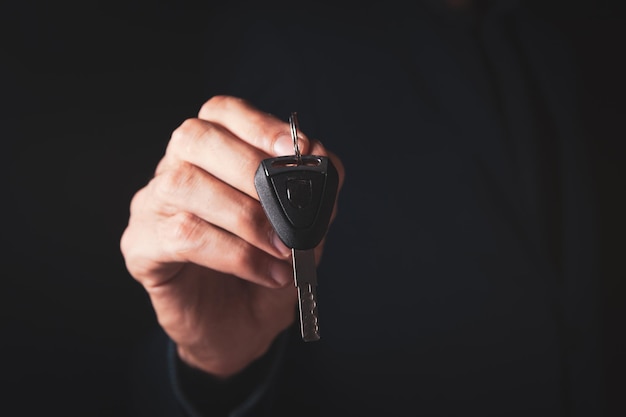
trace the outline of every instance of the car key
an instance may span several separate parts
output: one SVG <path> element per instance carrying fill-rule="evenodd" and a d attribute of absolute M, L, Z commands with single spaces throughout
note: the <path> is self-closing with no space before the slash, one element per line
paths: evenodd
<path fill-rule="evenodd" d="M 266 159 L 261 162 L 255 175 L 255 185 L 262 207 L 279 237 L 291 249 L 294 280 L 298 293 L 298 300 L 301 334 L 304 341 L 315 341 L 320 339 L 316 294 L 317 278 L 314 250 L 326 234 L 332 213 L 338 188 L 338 174 L 329 157 L 313 155 L 301 155 L 297 139 L 297 113 L 292 113 L 289 120 L 294 147 L 294 155 L 274 157 Z"/>

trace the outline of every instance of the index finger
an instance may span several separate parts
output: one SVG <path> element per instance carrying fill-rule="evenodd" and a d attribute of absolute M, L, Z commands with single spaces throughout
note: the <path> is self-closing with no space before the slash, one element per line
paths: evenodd
<path fill-rule="evenodd" d="M 273 115 L 261 111 L 244 99 L 232 96 L 218 95 L 208 100 L 199 110 L 198 118 L 222 125 L 237 137 L 272 156 L 290 155 L 294 153 L 293 141 L 289 127 L 286 123 Z M 298 143 L 300 150 L 305 154 L 308 150 L 311 142 L 303 132 L 298 131 Z"/>

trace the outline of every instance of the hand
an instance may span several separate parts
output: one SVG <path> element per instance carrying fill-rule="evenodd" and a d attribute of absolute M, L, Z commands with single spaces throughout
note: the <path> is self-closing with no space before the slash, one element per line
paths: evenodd
<path fill-rule="evenodd" d="M 226 378 L 239 372 L 265 353 L 277 335 L 294 322 L 297 297 L 290 262 L 290 251 L 278 238 L 262 210 L 254 185 L 254 175 L 261 159 L 293 153 L 293 144 L 288 124 L 255 108 L 244 100 L 227 96 L 215 96 L 203 105 L 197 118 L 187 120 L 173 132 L 164 156 L 158 165 L 153 179 L 135 194 L 131 202 L 129 223 L 121 238 L 120 245 L 128 271 L 147 290 L 159 323 L 177 345 L 179 355 L 185 363 L 221 378 Z M 338 169 L 341 187 L 344 176 L 343 166 L 336 156 L 326 151 L 320 143 L 299 132 L 299 145 L 302 152 L 329 156 Z M 316 260 L 321 257 L 323 242 L 316 249 Z"/>

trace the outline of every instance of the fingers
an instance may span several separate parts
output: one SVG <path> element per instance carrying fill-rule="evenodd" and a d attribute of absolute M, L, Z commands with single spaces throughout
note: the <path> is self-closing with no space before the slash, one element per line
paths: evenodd
<path fill-rule="evenodd" d="M 205 221 L 240 237 L 254 246 L 267 252 L 277 257 L 288 257 L 289 251 L 277 237 L 262 208 L 256 200 L 238 190 L 219 180 L 205 171 L 188 163 L 182 162 L 176 165 L 163 167 L 160 172 L 150 183 L 148 187 L 151 197 L 152 210 L 163 216 L 172 216 L 180 212 L 192 213 L 196 216 Z"/>
<path fill-rule="evenodd" d="M 251 196 L 257 199 L 257 194 L 254 185 L 254 175 L 261 160 L 274 155 L 293 155 L 293 142 L 289 125 L 275 117 L 257 109 L 244 100 L 227 96 L 216 96 L 205 103 L 200 110 L 198 119 L 189 119 L 173 132 L 166 155 L 169 159 L 186 161 L 203 169 L 225 182 Z M 298 134 L 300 150 L 304 153 L 313 153 L 319 155 L 327 155 L 326 149 L 317 141 L 310 141 L 305 134 L 299 131 Z M 340 172 L 340 187 L 343 182 L 343 167 L 337 157 L 333 155 L 333 161 Z"/>
<path fill-rule="evenodd" d="M 222 181 L 256 199 L 257 195 L 254 185 L 254 175 L 261 160 L 267 157 L 267 154 L 242 140 L 220 125 L 199 119 L 188 119 L 178 128 L 174 131 L 167 148 L 165 160 L 158 168 L 162 169 L 185 162 L 198 167 Z M 161 174 L 158 169 L 156 174 Z"/>
<path fill-rule="evenodd" d="M 290 155 L 294 153 L 293 141 L 290 129 L 288 124 L 272 115 L 261 111 L 243 99 L 227 96 L 215 96 L 206 102 L 199 112 L 198 118 L 211 122 L 219 124 L 252 146 L 271 156 Z M 298 131 L 299 146 L 302 153 L 307 153 L 309 149 L 309 140 L 303 132 Z"/>
<path fill-rule="evenodd" d="M 192 263 L 227 274 L 231 274 L 257 284 L 272 288 L 285 286 L 292 281 L 291 268 L 286 258 L 282 260 L 255 246 L 238 236 L 204 220 L 188 211 L 174 210 L 175 214 L 165 215 L 158 213 L 172 209 L 171 207 L 155 210 L 151 207 L 158 206 L 159 198 L 155 198 L 153 190 L 158 187 L 149 186 L 137 193 L 131 204 L 131 214 L 128 226 L 121 239 L 121 248 L 131 275 L 148 288 L 157 287 L 176 277 L 177 270 L 185 263 Z M 258 236 L 250 240 L 258 239 L 264 240 Z"/>
<path fill-rule="evenodd" d="M 283 287 L 292 281 L 290 265 L 284 261 L 279 261 L 265 252 L 258 249 L 239 237 L 223 230 L 189 213 L 181 212 L 166 219 L 159 224 L 157 242 L 161 248 L 172 259 L 164 259 L 165 262 L 189 262 L 241 278 L 260 285 L 271 287 Z"/>

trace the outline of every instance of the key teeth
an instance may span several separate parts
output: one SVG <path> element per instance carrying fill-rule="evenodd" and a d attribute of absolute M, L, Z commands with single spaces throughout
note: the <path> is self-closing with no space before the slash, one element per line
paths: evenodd
<path fill-rule="evenodd" d="M 312 328 L 306 325 L 301 326 L 302 337 L 305 342 L 316 341 L 320 339 L 319 328 L 316 323 L 314 327 Z"/>
<path fill-rule="evenodd" d="M 315 332 L 317 333 L 315 333 L 311 335 L 303 335 L 303 340 L 306 342 L 311 342 L 320 340 L 319 333 Z"/>
<path fill-rule="evenodd" d="M 302 339 L 306 342 L 316 341 L 320 339 L 318 318 L 316 296 L 314 287 L 309 284 L 307 284 L 298 288 L 300 318 Z"/>
<path fill-rule="evenodd" d="M 320 339 L 318 320 L 316 310 L 310 310 L 307 315 L 306 313 L 301 321 L 301 331 L 303 340 L 308 342 L 311 341 L 316 341 Z"/>

